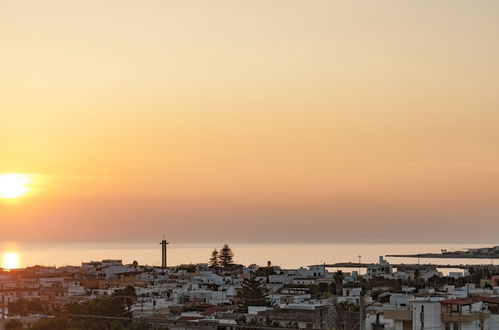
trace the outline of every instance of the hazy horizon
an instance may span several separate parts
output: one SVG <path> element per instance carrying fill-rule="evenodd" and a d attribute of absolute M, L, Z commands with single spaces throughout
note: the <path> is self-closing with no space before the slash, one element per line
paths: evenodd
<path fill-rule="evenodd" d="M 265 265 L 269 260 L 275 265 L 296 268 L 313 264 L 344 262 L 357 262 L 360 254 L 362 262 L 369 263 L 378 261 L 379 256 L 395 254 L 439 253 L 443 249 L 450 251 L 456 251 L 465 248 L 480 248 L 484 245 L 469 244 L 465 245 L 459 244 L 297 244 L 244 244 L 236 243 L 230 245 L 235 255 L 235 262 L 247 265 L 254 264 Z M 138 243 L 111 243 L 107 242 L 102 244 L 80 243 L 50 243 L 4 244 L 0 243 L 0 248 L 7 252 L 12 252 L 16 255 L 17 263 L 15 268 L 38 265 L 47 266 L 53 266 L 78 265 L 84 262 L 108 259 L 119 259 L 129 264 L 136 260 L 141 264 L 156 265 L 161 264 L 161 249 L 158 242 Z M 194 263 L 207 263 L 211 252 L 215 248 L 220 249 L 223 244 L 181 244 L 173 243 L 168 246 L 168 255 L 169 265 L 176 265 Z M 440 259 L 420 258 L 420 262 L 430 264 L 481 264 L 498 263 L 488 259 L 467 258 L 451 259 Z M 399 257 L 386 257 L 393 264 L 409 264 L 417 262 L 417 258 Z"/>
<path fill-rule="evenodd" d="M 30 182 L 5 190 L 0 201 L 0 241 L 34 242 L 38 241 L 79 242 L 159 241 L 164 233 L 171 242 L 393 243 L 495 243 L 499 225 L 499 3 L 495 1 L 283 1 L 260 2 L 230 1 L 48 1 L 2 1 L 0 5 L 0 35 L 3 45 L 0 57 L 0 175 L 11 175 Z"/>
<path fill-rule="evenodd" d="M 468 245 L 476 247 L 482 246 L 486 247 L 499 245 L 499 241 L 495 240 L 465 241 L 459 241 L 445 240 L 441 241 L 435 240 L 407 240 L 401 241 L 393 240 L 387 241 L 377 240 L 367 241 L 369 240 L 359 241 L 354 239 L 333 241 L 329 240 L 306 240 L 292 239 L 286 240 L 281 238 L 273 239 L 247 239 L 229 240 L 225 239 L 191 240 L 176 240 L 174 236 L 172 240 L 165 236 L 164 237 L 170 244 L 175 244 L 184 246 L 209 245 L 216 248 L 224 244 L 251 245 L 288 245 L 292 244 L 297 245 L 328 245 L 332 244 L 337 245 L 392 245 L 397 246 L 412 245 L 443 246 L 447 245 L 455 247 L 462 245 L 462 249 L 468 248 Z M 0 248 L 4 245 L 13 245 L 18 246 L 38 244 L 47 245 L 60 245 L 64 244 L 73 245 L 91 245 L 96 246 L 117 245 L 126 244 L 130 245 L 139 244 L 149 244 L 154 247 L 163 239 L 163 235 L 157 237 L 137 239 L 60 239 L 56 240 L 42 239 L 30 239 L 24 240 L 6 239 L 0 241 Z"/>

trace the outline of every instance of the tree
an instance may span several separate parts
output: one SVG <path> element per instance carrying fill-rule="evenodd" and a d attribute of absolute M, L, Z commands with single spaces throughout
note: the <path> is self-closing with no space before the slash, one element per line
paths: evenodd
<path fill-rule="evenodd" d="M 339 270 L 334 273 L 334 277 L 336 289 L 336 294 L 338 295 L 342 295 L 343 287 L 344 274 L 343 273 L 341 270 Z"/>
<path fill-rule="evenodd" d="M 64 311 L 67 315 L 63 317 L 57 317 L 39 320 L 29 329 L 40 330 L 65 330 L 69 329 L 74 330 L 148 330 L 152 329 L 152 325 L 146 321 L 142 320 L 133 320 L 131 312 L 129 310 L 136 297 L 135 287 L 128 286 L 124 288 L 117 290 L 110 296 L 105 296 L 81 303 L 75 302 L 69 303 L 64 306 Z M 118 317 L 120 319 L 106 318 L 99 318 L 98 316 Z M 87 317 L 91 315 L 96 317 Z"/>
<path fill-rule="evenodd" d="M 187 272 L 188 273 L 195 273 L 197 269 L 196 265 L 194 264 L 183 264 L 179 266 L 178 265 L 178 270 L 183 270 Z"/>
<path fill-rule="evenodd" d="M 272 305 L 271 301 L 267 297 L 268 291 L 264 284 L 260 280 L 254 279 L 245 279 L 242 283 L 241 291 L 239 293 L 242 303 L 245 307 L 252 306 L 270 306 Z"/>
<path fill-rule="evenodd" d="M 83 303 L 73 302 L 65 305 L 64 309 L 67 314 L 80 315 L 112 316 L 123 316 L 125 317 L 129 315 L 123 297 L 120 292 L 120 295 L 105 296 L 99 297 Z"/>
<path fill-rule="evenodd" d="M 317 293 L 320 295 L 325 295 L 323 294 L 327 293 L 331 294 L 331 285 L 327 283 L 320 283 L 318 284 Z"/>
<path fill-rule="evenodd" d="M 111 322 L 110 326 L 110 330 L 126 330 L 125 326 L 120 322 L 116 320 L 115 320 Z"/>
<path fill-rule="evenodd" d="M 87 315 L 98 316 L 121 317 L 126 318 L 131 316 L 131 314 L 127 309 L 127 298 L 125 298 L 125 293 L 131 294 L 130 290 L 126 288 L 110 296 L 103 296 L 84 302 L 75 302 L 69 303 L 64 306 L 64 312 L 70 316 L 63 319 L 69 321 L 69 325 L 61 328 L 62 329 L 75 329 L 107 330 L 111 329 L 112 319 L 88 318 Z M 126 326 L 128 326 L 131 322 L 127 320 L 120 320 L 119 322 Z M 47 329 L 60 329 L 55 326 L 53 327 L 47 327 Z M 39 328 L 44 330 L 46 328 Z"/>
<path fill-rule="evenodd" d="M 227 243 L 225 244 L 220 251 L 219 256 L 219 265 L 224 268 L 226 268 L 233 264 L 234 253 Z"/>
<path fill-rule="evenodd" d="M 137 320 L 139 321 L 135 321 L 126 329 L 129 330 L 141 330 L 160 329 L 165 329 L 167 328 L 161 327 L 160 327 L 157 325 L 153 327 L 151 324 L 144 320 Z"/>
<path fill-rule="evenodd" d="M 8 303 L 8 309 L 10 314 L 21 314 L 26 313 L 27 309 L 27 301 L 22 300 L 18 300 L 18 301 Z"/>
<path fill-rule="evenodd" d="M 23 324 L 20 320 L 16 319 L 8 320 L 5 326 L 5 329 L 8 330 L 19 330 L 23 329 Z"/>
<path fill-rule="evenodd" d="M 209 260 L 209 267 L 213 269 L 217 269 L 219 266 L 219 253 L 217 249 L 214 249 L 211 254 L 211 256 Z"/>
<path fill-rule="evenodd" d="M 69 320 L 64 318 L 56 317 L 57 318 L 52 318 L 42 319 L 37 322 L 32 326 L 31 325 L 30 329 L 37 330 L 62 330 L 69 329 L 70 327 L 70 322 Z"/>
<path fill-rule="evenodd" d="M 270 275 L 274 275 L 275 273 L 274 269 L 271 267 L 260 267 L 254 272 L 254 276 L 259 277 L 267 277 L 267 279 Z"/>
<path fill-rule="evenodd" d="M 358 327 L 354 326 L 358 322 L 359 318 L 359 305 L 352 302 L 341 302 L 334 305 L 335 311 L 333 318 L 335 323 L 336 329 L 358 329 Z"/>
<path fill-rule="evenodd" d="M 42 304 L 39 300 L 32 300 L 34 301 L 30 301 L 26 304 L 28 312 L 36 313 L 37 312 L 43 312 L 44 310 L 44 308 Z"/>
<path fill-rule="evenodd" d="M 137 299 L 137 297 L 135 287 L 129 285 L 122 289 L 118 289 L 114 291 L 113 296 L 120 297 L 122 298 L 123 303 L 127 308 L 128 311 L 130 311 L 133 304 Z"/>

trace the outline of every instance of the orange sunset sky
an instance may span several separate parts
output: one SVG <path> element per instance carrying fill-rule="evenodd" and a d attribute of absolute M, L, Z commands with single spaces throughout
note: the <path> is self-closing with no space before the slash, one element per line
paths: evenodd
<path fill-rule="evenodd" d="M 0 199 L 0 241 L 90 241 L 157 240 L 163 233 L 176 242 L 471 242 L 496 242 L 499 225 L 499 1 L 429 1 L 231 1 L 26 1 L 8 0 L 0 2 L 0 174 L 20 174 L 29 179 L 25 196 Z"/>

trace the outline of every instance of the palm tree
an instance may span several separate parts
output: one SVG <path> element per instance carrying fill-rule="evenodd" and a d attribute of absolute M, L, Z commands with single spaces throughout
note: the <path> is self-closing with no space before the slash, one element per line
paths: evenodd
<path fill-rule="evenodd" d="M 334 277 L 336 289 L 336 295 L 342 295 L 343 287 L 344 274 L 343 273 L 341 270 L 339 270 L 334 273 Z"/>

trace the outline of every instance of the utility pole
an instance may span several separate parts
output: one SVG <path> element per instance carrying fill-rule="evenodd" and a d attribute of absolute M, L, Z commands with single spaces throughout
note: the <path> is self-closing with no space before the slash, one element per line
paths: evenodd
<path fill-rule="evenodd" d="M 359 261 L 358 266 L 358 273 L 359 281 L 360 281 L 361 265 L 361 255 L 358 256 Z"/>
<path fill-rule="evenodd" d="M 1 306 L 2 306 L 0 313 L 1 314 L 0 323 L 0 330 L 5 330 L 5 296 L 6 295 L 2 294 Z"/>
<path fill-rule="evenodd" d="M 346 324 L 346 329 L 345 327 L 345 323 L 344 326 L 344 330 L 349 329 L 350 329 L 350 325 L 351 313 L 350 307 L 348 307 L 348 316 Z"/>
<path fill-rule="evenodd" d="M 360 292 L 359 301 L 359 330 L 365 330 L 365 311 L 364 292 L 362 291 Z"/>
<path fill-rule="evenodd" d="M 155 297 L 155 283 L 156 275 L 154 275 L 153 278 L 153 290 L 152 295 L 153 299 L 152 297 L 153 307 L 153 318 L 155 315 L 156 302 Z"/>

